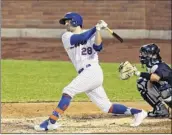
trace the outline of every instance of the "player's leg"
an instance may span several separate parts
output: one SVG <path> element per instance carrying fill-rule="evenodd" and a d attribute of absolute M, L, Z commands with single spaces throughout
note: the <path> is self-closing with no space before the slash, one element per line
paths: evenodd
<path fill-rule="evenodd" d="M 103 73 L 99 65 L 92 65 L 91 67 L 87 68 L 80 74 L 74 79 L 73 80 L 69 85 L 64 88 L 63 93 L 65 93 L 71 96 L 72 97 L 73 97 L 77 94 L 82 93 L 87 91 L 92 90 L 100 86 L 101 84 L 102 86 L 103 80 Z"/>
<path fill-rule="evenodd" d="M 172 108 L 172 86 L 168 84 L 164 84 L 159 87 L 160 94 L 164 102 L 171 108 Z"/>
<path fill-rule="evenodd" d="M 131 108 L 121 104 L 117 104 L 117 103 L 112 104 L 106 94 L 103 87 L 101 86 L 91 91 L 87 91 L 86 93 L 87 95 L 93 103 L 95 103 L 103 112 L 107 113 L 120 114 L 133 115 L 135 116 L 135 120 L 133 124 L 130 126 L 136 126 L 140 125 L 143 120 L 147 115 L 147 114 L 148 113 L 143 110 L 138 109 L 134 108 Z"/>
<path fill-rule="evenodd" d="M 103 75 L 102 70 L 98 67 L 100 66 L 92 66 L 85 70 L 74 79 L 73 80 L 70 84 L 63 89 L 63 93 L 61 99 L 58 104 L 54 111 L 53 110 L 52 115 L 50 115 L 49 119 L 45 121 L 39 125 L 36 125 L 35 128 L 37 130 L 51 130 L 56 129 L 57 126 L 53 126 L 56 125 L 56 122 L 58 119 L 64 112 L 68 107 L 69 106 L 72 99 L 75 95 L 89 90 L 94 89 L 101 85 L 103 81 Z M 52 126 L 49 126 L 50 125 Z"/>
<path fill-rule="evenodd" d="M 39 131 L 54 130 L 60 127 L 60 125 L 56 122 L 58 118 L 62 115 L 69 105 L 71 101 L 72 97 L 67 94 L 63 93 L 61 98 L 56 108 L 52 113 L 47 120 L 43 121 L 40 125 L 35 125 L 34 128 L 35 130 Z"/>
<path fill-rule="evenodd" d="M 137 81 L 137 88 L 144 100 L 151 106 L 152 106 L 153 110 L 154 111 L 150 111 L 148 114 L 149 117 L 168 117 L 168 110 L 165 105 L 162 101 L 162 99 L 160 93 L 159 93 L 157 88 L 154 84 L 152 88 L 148 88 L 148 83 L 149 83 L 146 79 L 142 78 L 139 78 Z"/>
<path fill-rule="evenodd" d="M 92 102 L 98 106 L 103 112 L 108 113 L 109 109 L 111 108 L 112 104 L 106 94 L 103 87 L 102 86 L 102 85 L 98 87 L 93 90 L 87 91 L 85 92 Z"/>

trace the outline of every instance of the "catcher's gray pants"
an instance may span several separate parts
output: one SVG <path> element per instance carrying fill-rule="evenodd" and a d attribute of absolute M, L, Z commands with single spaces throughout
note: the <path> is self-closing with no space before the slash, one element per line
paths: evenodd
<path fill-rule="evenodd" d="M 144 79 L 146 78 L 141 78 L 141 76 L 137 81 L 137 88 L 144 100 L 148 102 L 153 108 L 157 107 L 158 105 L 162 103 L 162 99 L 160 93 L 155 85 L 152 86 L 154 87 L 149 87 L 148 84 L 149 83 L 148 80 Z"/>

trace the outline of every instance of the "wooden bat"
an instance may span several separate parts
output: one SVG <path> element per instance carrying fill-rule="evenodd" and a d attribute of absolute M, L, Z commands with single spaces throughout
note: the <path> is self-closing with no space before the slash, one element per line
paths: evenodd
<path fill-rule="evenodd" d="M 110 28 L 106 27 L 106 29 L 112 36 L 116 38 L 122 43 L 123 41 L 123 39 L 117 34 L 112 30 Z"/>

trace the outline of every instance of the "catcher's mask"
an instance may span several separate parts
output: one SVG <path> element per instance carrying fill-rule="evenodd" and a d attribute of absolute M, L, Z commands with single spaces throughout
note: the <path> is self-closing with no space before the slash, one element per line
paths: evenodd
<path fill-rule="evenodd" d="M 145 64 L 146 66 L 149 62 L 148 51 L 147 52 L 148 48 L 148 45 L 144 45 L 140 48 L 140 52 L 139 50 L 140 54 L 139 56 L 140 62 L 142 65 L 143 68 Z"/>
<path fill-rule="evenodd" d="M 143 65 L 146 65 L 146 67 L 150 68 L 154 65 L 161 62 L 161 57 L 159 53 L 160 53 L 160 49 L 156 44 L 152 43 L 151 44 L 143 45 L 140 49 L 140 56 L 139 54 L 140 61 L 143 67 Z"/>

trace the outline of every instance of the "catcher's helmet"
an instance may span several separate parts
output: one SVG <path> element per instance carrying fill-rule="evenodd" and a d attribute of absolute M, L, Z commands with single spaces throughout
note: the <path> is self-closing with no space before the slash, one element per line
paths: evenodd
<path fill-rule="evenodd" d="M 71 12 L 69 12 L 65 14 L 64 18 L 60 19 L 59 22 L 61 24 L 65 25 L 65 21 L 68 20 L 72 20 L 70 22 L 73 27 L 81 26 L 81 28 L 83 24 L 83 20 L 82 16 L 77 13 Z"/>
<path fill-rule="evenodd" d="M 139 56 L 141 64 L 144 65 L 142 64 L 147 64 L 149 62 L 148 59 L 148 54 L 147 56 L 149 48 L 148 45 L 144 45 L 140 48 L 140 52 L 139 50 L 140 54 Z"/>
<path fill-rule="evenodd" d="M 143 45 L 140 49 L 140 60 L 141 64 L 146 64 L 147 67 L 151 67 L 155 64 L 161 62 L 161 57 L 159 53 L 160 53 L 160 49 L 156 44 L 152 43 L 151 44 Z"/>
<path fill-rule="evenodd" d="M 148 48 L 148 53 L 154 55 L 156 54 L 157 56 L 160 52 L 160 48 L 155 44 L 153 43 L 148 45 L 149 49 Z"/>

